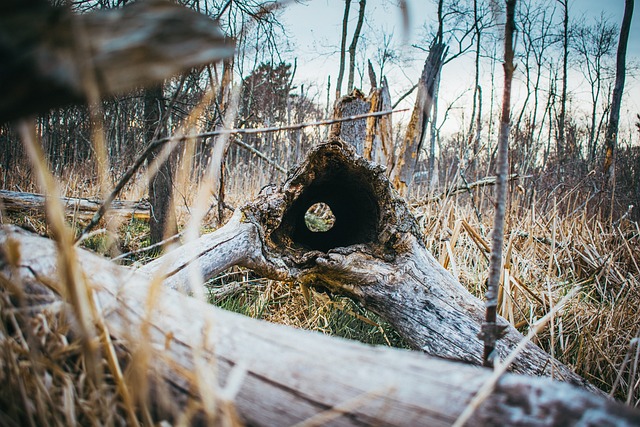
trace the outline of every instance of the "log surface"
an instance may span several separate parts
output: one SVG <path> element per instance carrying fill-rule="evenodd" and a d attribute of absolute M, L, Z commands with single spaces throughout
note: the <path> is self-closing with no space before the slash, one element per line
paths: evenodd
<path fill-rule="evenodd" d="M 6 212 L 10 212 L 19 213 L 29 211 L 35 211 L 44 214 L 46 197 L 41 194 L 22 192 L 17 192 L 6 190 L 0 190 L 0 204 Z M 69 217 L 89 221 L 100 208 L 102 201 L 85 198 L 61 197 L 61 201 L 65 209 L 66 215 Z M 114 200 L 111 204 L 109 214 L 128 219 L 132 218 L 145 220 L 149 218 L 150 210 L 148 203 L 140 202 L 118 200 Z"/>

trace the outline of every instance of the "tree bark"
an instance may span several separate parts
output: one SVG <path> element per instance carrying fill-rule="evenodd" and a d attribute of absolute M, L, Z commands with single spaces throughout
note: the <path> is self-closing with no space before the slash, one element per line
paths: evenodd
<path fill-rule="evenodd" d="M 310 425 L 327 424 L 346 426 L 373 425 L 451 425 L 490 376 L 492 371 L 396 349 L 378 348 L 255 320 L 225 311 L 168 289 L 158 289 L 144 276 L 78 248 L 76 253 L 86 279 L 106 328 L 119 345 L 113 347 L 122 362 L 130 359 L 129 352 L 144 347 L 148 364 L 137 367 L 147 374 L 140 377 L 149 384 L 152 414 L 170 421 L 185 420 L 192 425 L 209 425 L 224 410 L 236 413 L 240 421 L 248 425 L 289 425 L 306 421 Z M 640 422 L 640 414 L 637 410 L 569 385 L 549 380 L 507 374 L 499 380 L 493 391 L 472 415 L 467 425 L 560 425 L 588 423 L 599 425 L 633 425 Z M 5 292 L 21 294 L 19 313 L 31 317 L 40 312 L 66 310 L 56 293 L 63 291 L 56 260 L 57 252 L 53 241 L 27 233 L 14 227 L 0 227 L 0 247 L 12 249 L 0 252 L 0 282 Z M 154 297 L 153 310 L 149 310 L 150 295 Z"/>
<path fill-rule="evenodd" d="M 355 120 L 343 121 L 332 124 L 330 132 L 330 139 L 340 139 L 352 146 L 358 155 L 384 166 L 391 170 L 394 160 L 394 147 L 392 121 L 391 115 L 372 117 Z M 387 81 L 383 79 L 381 86 L 373 89 L 367 98 L 361 91 L 356 89 L 350 95 L 342 97 L 336 101 L 333 114 L 333 119 L 340 119 L 352 116 L 391 110 L 391 101 Z"/>
<path fill-rule="evenodd" d="M 611 109 L 605 139 L 605 159 L 603 167 L 605 182 L 608 182 L 614 174 L 614 158 L 617 139 L 620 109 L 624 87 L 626 71 L 626 54 L 629 34 L 634 5 L 634 0 L 626 0 L 623 21 L 621 26 L 620 35 L 616 59 L 616 76 L 614 88 L 612 96 Z"/>
<path fill-rule="evenodd" d="M 341 139 L 352 146 L 359 155 L 364 155 L 365 151 L 368 119 L 361 119 L 335 123 L 331 126 L 330 135 L 330 139 Z M 367 98 L 360 90 L 354 90 L 348 95 L 342 97 L 337 100 L 334 107 L 333 119 L 365 114 L 373 111 L 373 106 L 371 100 Z"/>
<path fill-rule="evenodd" d="M 73 14 L 67 7 L 54 7 L 44 0 L 8 0 L 0 4 L 0 76 L 0 91 L 3 95 L 0 101 L 0 123 L 56 107 L 86 101 L 83 74 L 89 66 L 96 77 L 93 81 L 102 97 L 118 94 L 144 86 L 160 83 L 166 78 L 188 69 L 233 55 L 234 44 L 227 40 L 217 24 L 206 16 L 170 2 L 138 2 L 117 10 L 95 12 L 79 15 Z M 76 42 L 84 39 L 87 48 L 84 52 Z"/>

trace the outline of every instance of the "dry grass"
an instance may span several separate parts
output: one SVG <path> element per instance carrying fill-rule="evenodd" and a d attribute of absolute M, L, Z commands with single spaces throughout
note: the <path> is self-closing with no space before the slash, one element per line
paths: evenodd
<path fill-rule="evenodd" d="M 539 202 L 524 203 L 517 194 L 511 200 L 505 235 L 506 249 L 499 298 L 499 313 L 526 334 L 530 326 L 547 313 L 568 292 L 578 284 L 581 288 L 579 297 L 552 319 L 549 325 L 534 341 L 597 386 L 634 406 L 640 405 L 640 376 L 638 360 L 638 342 L 640 335 L 640 268 L 640 230 L 636 222 L 622 221 L 614 227 L 583 209 L 566 216 L 554 208 L 544 211 L 538 210 Z M 415 211 L 425 232 L 428 245 L 436 257 L 476 296 L 483 298 L 488 262 L 488 245 L 490 238 L 491 211 L 485 202 L 479 210 L 485 213 L 480 221 L 467 196 L 421 205 L 417 202 Z"/>
<path fill-rule="evenodd" d="M 640 273 L 639 229 L 637 224 L 624 220 L 614 226 L 583 210 L 569 209 L 570 215 L 562 213 L 545 199 L 545 204 L 551 208 L 539 209 L 543 202 L 526 202 L 514 191 L 507 218 L 505 262 L 500 294 L 499 312 L 525 334 L 534 323 L 545 315 L 576 285 L 581 285 L 580 296 L 552 318 L 549 324 L 533 341 L 603 389 L 635 407 L 640 404 Z M 27 317 L 9 283 L 3 285 L 1 307 L 3 325 L 0 331 L 0 383 L 0 425 L 71 425 L 76 424 L 131 425 L 130 416 L 104 352 L 99 353 L 100 381 L 87 374 L 87 357 L 80 336 L 69 329 L 69 324 L 61 313 Z M 388 324 L 348 300 L 253 276 L 250 271 L 234 268 L 207 284 L 210 300 L 221 307 L 261 319 L 380 345 L 403 346 L 402 340 Z M 424 198 L 414 200 L 413 210 L 424 232 L 427 244 L 435 257 L 478 297 L 483 297 L 488 261 L 491 215 L 489 204 L 492 189 L 486 188 L 475 194 L 476 208 L 467 195 L 424 203 Z M 252 198 L 273 176 L 259 168 L 263 172 L 252 177 L 246 170 L 231 171 L 227 202 L 235 207 Z M 136 221 L 119 225 L 117 234 L 120 253 L 144 248 L 148 243 L 148 227 Z M 73 181 L 60 180 L 63 194 L 77 196 L 95 195 L 96 187 L 72 174 Z M 176 199 L 181 224 L 188 222 L 194 189 L 184 188 Z M 3 221 L 22 223 L 44 234 L 50 231 L 42 218 L 26 216 L 9 218 L 3 215 Z M 105 237 L 99 234 L 82 243 L 90 249 L 110 254 Z M 129 186 L 123 198 L 138 199 L 145 185 L 141 182 Z M 128 262 L 148 262 L 148 254 L 142 253 L 130 257 Z M 208 215 L 202 224 L 215 224 L 214 216 Z M 580 206 L 580 194 L 574 194 L 573 206 Z M 35 190 L 26 178 L 21 188 Z"/>

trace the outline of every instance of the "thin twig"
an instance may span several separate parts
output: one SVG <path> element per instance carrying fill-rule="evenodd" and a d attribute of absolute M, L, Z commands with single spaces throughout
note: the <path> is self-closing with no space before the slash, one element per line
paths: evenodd
<path fill-rule="evenodd" d="M 393 108 L 395 108 L 407 97 L 418 87 L 418 84 L 415 84 L 415 85 L 401 96 L 392 107 Z"/>
<path fill-rule="evenodd" d="M 245 143 L 241 140 L 237 138 L 233 138 L 232 141 L 235 144 L 245 149 L 254 154 L 265 161 L 272 166 L 277 170 L 283 174 L 287 174 L 287 170 L 278 164 L 263 153 L 251 146 Z"/>
<path fill-rule="evenodd" d="M 183 235 L 184 231 L 182 231 L 165 239 L 161 241 L 146 247 L 142 248 L 136 250 L 121 254 L 111 259 L 114 261 L 133 255 L 153 250 L 154 248 L 161 247 L 168 243 L 171 243 L 179 239 Z"/>
<path fill-rule="evenodd" d="M 209 132 L 185 135 L 183 138 L 208 138 L 213 136 L 226 135 L 244 135 L 276 132 L 294 130 L 299 130 L 307 127 L 331 125 L 337 123 L 387 115 L 407 111 L 410 109 L 400 109 L 398 110 L 388 110 L 377 112 L 355 115 L 334 119 L 326 119 L 314 122 L 309 122 L 277 127 L 230 129 L 221 129 Z M 158 140 L 158 142 L 166 142 L 175 137 L 169 137 Z"/>

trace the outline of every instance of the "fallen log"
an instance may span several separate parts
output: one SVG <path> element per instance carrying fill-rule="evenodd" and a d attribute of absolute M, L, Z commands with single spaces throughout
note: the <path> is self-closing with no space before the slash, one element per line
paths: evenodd
<path fill-rule="evenodd" d="M 44 214 L 45 208 L 46 196 L 40 194 L 24 192 L 17 192 L 5 190 L 0 190 L 0 206 L 7 212 L 17 213 L 32 212 Z M 82 221 L 89 221 L 100 208 L 102 201 L 85 198 L 62 197 L 60 198 L 65 210 L 67 217 Z M 139 202 L 119 200 L 114 200 L 110 206 L 109 213 L 120 218 L 148 220 L 150 213 L 150 208 L 148 203 L 144 202 Z"/>
<path fill-rule="evenodd" d="M 429 357 L 420 353 L 388 348 L 378 348 L 255 320 L 225 311 L 166 288 L 159 288 L 144 275 L 77 248 L 77 258 L 106 328 L 118 344 L 114 349 L 121 361 L 131 360 L 129 352 L 145 345 L 148 365 L 141 367 L 152 391 L 150 410 L 156 419 L 188 421 L 190 425 L 210 425 L 218 411 L 231 405 L 243 424 L 259 426 L 305 424 L 348 426 L 375 425 L 452 425 L 492 373 L 487 369 Z M 640 421 L 640 411 L 572 386 L 551 380 L 508 374 L 498 381 L 493 391 L 471 416 L 467 425 L 637 425 Z M 19 303 L 15 309 L 27 317 L 46 310 L 58 311 L 65 308 L 58 295 L 66 289 L 58 272 L 56 243 L 11 226 L 1 226 L 0 232 L 0 288 Z M 23 321 L 24 328 L 34 324 Z M 11 339 L 3 335 L 0 341 Z"/>
<path fill-rule="evenodd" d="M 333 140 L 311 151 L 303 164 L 292 172 L 280 190 L 269 187 L 252 202 L 239 209 L 225 227 L 173 251 L 141 268 L 142 273 L 150 275 L 164 270 L 164 284 L 175 289 L 189 288 L 189 264 L 194 262 L 203 279 L 208 279 L 232 265 L 245 266 L 264 276 L 278 280 L 297 281 L 314 288 L 349 297 L 391 323 L 411 346 L 428 354 L 476 365 L 482 364 L 483 345 L 478 336 L 484 315 L 484 304 L 471 294 L 445 269 L 436 261 L 426 248 L 417 224 L 406 203 L 392 188 L 382 168 L 356 155 L 348 144 Z M 536 376 L 549 376 L 602 393 L 566 366 L 530 342 L 511 367 L 513 372 Z M 314 233 L 306 227 L 304 218 L 306 210 L 319 201 L 326 203 L 335 215 L 334 227 L 323 233 Z M 497 346 L 498 357 L 503 360 L 524 337 L 504 319 L 498 321 L 506 329 Z"/>

